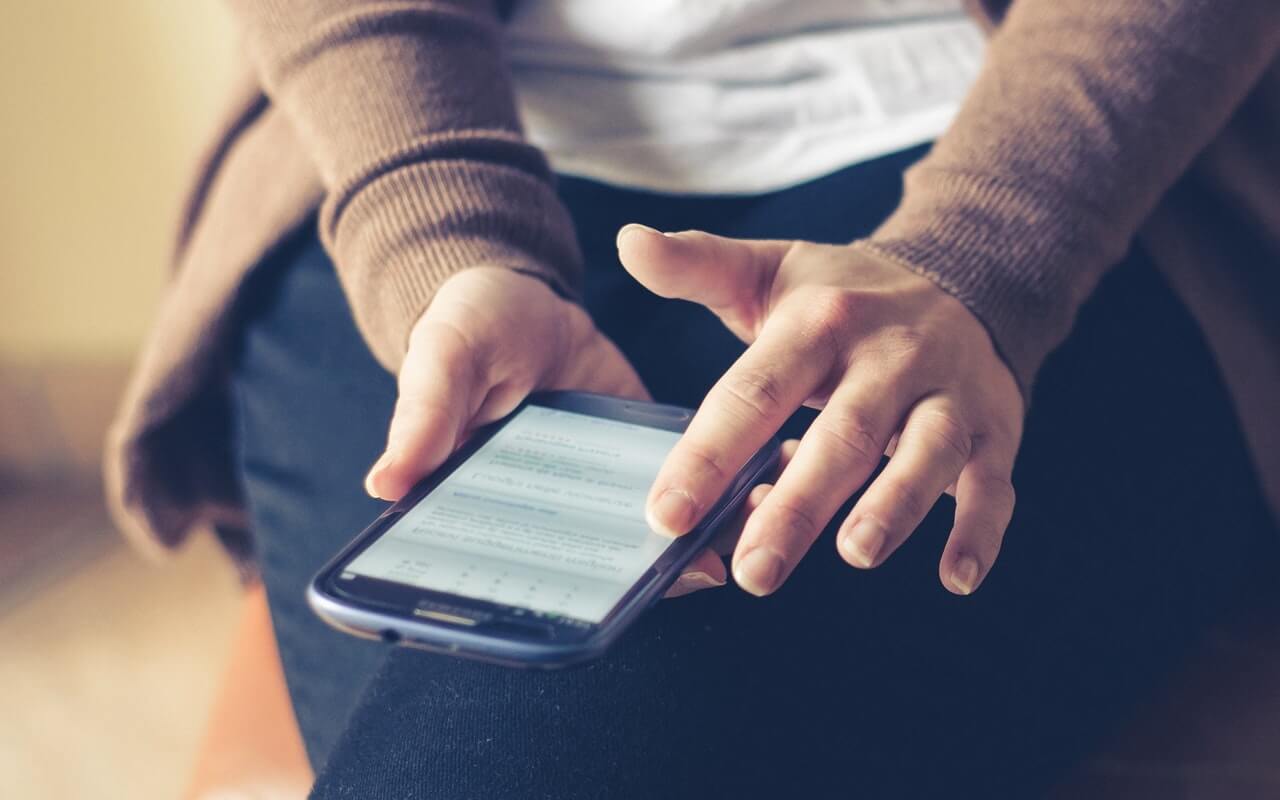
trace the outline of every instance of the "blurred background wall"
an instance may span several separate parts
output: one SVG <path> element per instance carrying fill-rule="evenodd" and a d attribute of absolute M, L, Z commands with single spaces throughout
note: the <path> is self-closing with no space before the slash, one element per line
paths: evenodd
<path fill-rule="evenodd" d="M 105 516 L 100 489 L 101 442 L 135 351 L 152 317 L 163 286 L 171 232 L 190 167 L 213 123 L 235 58 L 235 36 L 218 0 L 0 0 L 0 615 L 0 798 L 178 798 L 188 777 L 234 628 L 241 592 L 236 577 L 209 537 L 200 537 L 161 569 L 145 563 L 124 547 Z"/>
<path fill-rule="evenodd" d="M 111 412 L 129 360 L 144 333 L 161 290 L 172 224 L 192 159 L 207 134 L 235 56 L 234 34 L 218 0 L 44 0 L 0 3 L 0 94 L 4 109 L 0 133 L 0 473 L 24 478 L 96 471 L 103 427 Z"/>

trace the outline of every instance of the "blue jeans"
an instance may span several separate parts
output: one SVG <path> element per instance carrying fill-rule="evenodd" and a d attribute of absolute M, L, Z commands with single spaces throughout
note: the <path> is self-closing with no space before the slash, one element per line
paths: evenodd
<path fill-rule="evenodd" d="M 759 600 L 730 586 L 659 604 L 602 661 L 554 674 L 519 671 L 382 646 L 332 632 L 305 608 L 303 589 L 315 570 L 381 510 L 361 489 L 362 475 L 380 451 L 395 396 L 394 380 L 377 366 L 357 334 L 331 264 L 309 228 L 262 263 L 246 293 L 234 373 L 240 469 L 293 703 L 318 777 L 315 797 L 554 798 L 1031 796 L 1099 741 L 1174 667 L 1208 624 L 1254 596 L 1260 571 L 1275 569 L 1277 542 L 1216 367 L 1191 319 L 1138 251 L 1115 269 L 1085 306 L 1071 339 L 1048 360 L 1037 386 L 1015 475 L 1020 501 L 998 565 L 976 596 L 955 598 L 939 586 L 936 567 L 954 505 L 945 497 L 903 548 L 875 572 L 855 571 L 838 559 L 829 530 L 778 594 Z M 749 198 L 680 198 L 623 190 L 568 177 L 559 184 L 587 257 L 585 303 L 599 325 L 627 354 L 657 400 L 693 406 L 743 348 L 701 307 L 654 297 L 630 280 L 617 262 L 613 242 L 618 226 L 633 220 L 661 229 L 699 228 L 731 236 L 844 242 L 868 233 L 898 202 L 901 171 L 923 152 L 917 149 L 856 166 L 796 188 Z M 797 433 L 809 419 L 802 413 L 788 425 Z"/>

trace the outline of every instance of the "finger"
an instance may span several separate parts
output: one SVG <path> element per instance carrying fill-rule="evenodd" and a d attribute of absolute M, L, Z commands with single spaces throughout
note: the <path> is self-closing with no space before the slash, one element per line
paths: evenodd
<path fill-rule="evenodd" d="M 786 439 L 780 444 L 779 453 L 779 459 L 774 471 L 774 477 L 781 474 L 788 466 L 798 450 L 800 442 L 798 439 Z"/>
<path fill-rule="evenodd" d="M 797 453 L 768 496 L 745 525 L 735 556 L 733 570 L 736 582 L 747 591 L 758 596 L 772 593 L 783 583 L 843 503 L 862 486 L 880 462 L 891 434 L 897 429 L 909 400 L 903 382 L 888 380 L 859 380 L 855 380 L 838 388 L 826 407 L 821 411 L 801 440 Z"/>
<path fill-rule="evenodd" d="M 366 477 L 366 489 L 370 495 L 387 500 L 398 500 L 419 480 L 444 461 L 456 446 L 488 388 L 475 350 L 451 325 L 427 323 L 417 331 L 399 376 L 398 396 L 389 430 L 386 450 Z"/>
<path fill-rule="evenodd" d="M 892 457 L 897 447 L 899 436 L 895 433 L 890 439 L 888 444 L 886 447 L 884 455 L 888 457 Z"/>
<path fill-rule="evenodd" d="M 661 296 L 698 302 L 714 310 L 751 306 L 767 294 L 770 279 L 790 246 L 788 242 L 776 240 L 747 240 L 722 237 L 700 231 L 689 231 L 665 234 L 642 225 L 630 224 L 620 230 L 617 239 L 620 260 L 629 273 L 648 289 Z"/>
<path fill-rule="evenodd" d="M 751 515 L 765 499 L 774 486 L 771 482 L 764 482 L 753 487 L 746 499 L 732 520 L 716 535 L 710 547 L 722 555 L 729 555 L 734 551 L 744 526 Z M 780 444 L 778 463 L 767 477 L 766 481 L 774 481 L 794 456 L 800 440 L 788 439 Z"/>
<path fill-rule="evenodd" d="M 760 337 L 715 384 L 661 468 L 648 497 L 646 511 L 651 528 L 675 537 L 691 530 L 726 489 L 737 472 L 801 404 L 827 372 L 835 355 L 817 338 L 804 330 L 804 320 L 775 314 L 766 325 Z"/>
<path fill-rule="evenodd" d="M 524 380 L 504 380 L 490 387 L 472 417 L 467 429 L 467 436 L 471 431 L 507 416 L 528 396 L 533 382 Z"/>
<path fill-rule="evenodd" d="M 664 597 L 669 598 L 676 597 L 704 589 L 724 586 L 727 580 L 727 573 L 721 556 L 707 548 L 697 555 L 667 591 Z"/>
<path fill-rule="evenodd" d="M 895 434 L 890 440 L 885 452 L 885 456 L 891 458 L 893 455 L 896 449 L 898 438 Z M 950 495 L 954 497 L 956 493 L 956 484 L 952 482 L 944 491 L 945 494 Z"/>
<path fill-rule="evenodd" d="M 883 562 L 917 527 L 948 485 L 954 482 L 970 456 L 971 442 L 968 430 L 957 410 L 947 398 L 934 396 L 921 401 L 909 412 L 893 457 L 856 504 L 837 535 L 837 545 L 843 557 L 852 565 L 867 568 Z"/>
<path fill-rule="evenodd" d="M 983 437 L 975 441 L 973 454 L 961 473 L 956 488 L 957 505 L 954 525 L 940 562 L 939 573 L 944 586 L 956 594 L 967 595 L 976 590 L 990 570 L 998 555 L 1004 535 L 1012 517 L 1015 501 L 1011 477 L 1016 447 L 1010 443 Z"/>
<path fill-rule="evenodd" d="M 672 597 L 701 589 L 724 585 L 727 576 L 722 557 L 732 552 L 744 522 L 765 498 L 773 487 L 767 483 L 760 483 L 751 490 L 733 521 L 723 528 L 704 552 L 685 571 L 665 596 Z M 794 455 L 799 442 L 793 438 L 781 443 L 779 451 L 779 462 L 774 474 L 784 469 Z M 715 564 L 706 559 L 709 555 L 715 559 Z M 694 577 L 689 573 L 702 573 Z"/>

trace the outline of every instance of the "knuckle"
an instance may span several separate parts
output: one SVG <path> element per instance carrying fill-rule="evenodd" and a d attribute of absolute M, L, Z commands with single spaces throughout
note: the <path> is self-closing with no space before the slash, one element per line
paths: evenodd
<path fill-rule="evenodd" d="M 866 299 L 858 293 L 842 289 L 826 289 L 815 293 L 805 302 L 805 313 L 824 333 L 833 338 L 842 339 L 864 314 Z"/>
<path fill-rule="evenodd" d="M 910 325 L 897 325 L 887 332 L 887 337 L 890 349 L 900 354 L 915 354 L 926 353 L 932 350 L 933 338 L 917 327 Z"/>
<path fill-rule="evenodd" d="M 1003 413 L 999 410 L 989 410 L 983 413 L 985 430 L 980 434 L 985 448 L 993 453 L 993 459 L 1008 466 L 1007 472 L 1012 470 L 1012 463 L 1016 458 L 1022 433 L 1022 417 L 1018 414 Z"/>
<path fill-rule="evenodd" d="M 463 349 L 442 352 L 437 365 L 440 379 L 450 388 L 466 385 L 474 381 L 479 377 L 480 365 L 475 352 Z"/>
<path fill-rule="evenodd" d="M 934 498 L 928 497 L 920 485 L 911 482 L 903 481 L 892 481 L 884 487 L 888 502 L 888 518 L 896 520 L 909 520 L 912 524 L 925 516 L 933 505 Z"/>
<path fill-rule="evenodd" d="M 1016 505 L 1016 491 L 1009 477 L 1001 472 L 989 471 L 980 473 L 978 480 L 984 494 L 989 501 L 1011 510 Z"/>
<path fill-rule="evenodd" d="M 725 375 L 722 386 L 723 391 L 739 405 L 748 416 L 761 419 L 773 418 L 782 408 L 782 389 L 774 377 L 766 373 L 755 370 L 746 371 L 736 370 Z"/>
<path fill-rule="evenodd" d="M 729 473 L 724 464 L 723 456 L 700 443 L 689 443 L 683 450 L 684 473 L 700 481 L 707 480 L 714 482 L 719 482 L 727 480 Z M 700 502 L 702 498 L 695 498 Z"/>
<path fill-rule="evenodd" d="M 780 530 L 800 535 L 808 539 L 815 537 L 820 529 L 817 521 L 811 513 L 802 504 L 791 498 L 777 498 L 772 503 L 774 517 L 781 523 Z"/>
<path fill-rule="evenodd" d="M 834 419 L 825 420 L 821 416 L 812 424 L 817 429 L 817 433 L 841 451 L 845 461 L 857 464 L 873 464 L 879 461 L 884 452 L 884 445 L 874 433 L 874 428 L 860 412 L 850 411 L 835 415 Z"/>
<path fill-rule="evenodd" d="M 1005 526 L 994 520 L 988 523 L 975 526 L 966 538 L 969 544 L 985 556 L 988 562 L 993 561 L 1000 549 L 1004 538 Z"/>
<path fill-rule="evenodd" d="M 964 538 L 994 555 L 999 549 L 1012 516 L 1016 498 L 1014 489 L 1007 476 L 993 472 L 980 474 L 974 478 L 979 497 L 966 503 L 964 513 L 957 518 L 958 525 L 961 517 L 966 521 L 963 527 Z"/>
<path fill-rule="evenodd" d="M 972 438 L 969 434 L 965 425 L 951 412 L 939 410 L 932 410 L 923 413 L 916 423 L 923 434 L 934 447 L 949 452 L 961 463 L 967 462 L 972 451 Z"/>
<path fill-rule="evenodd" d="M 918 328 L 907 326 L 896 326 L 883 334 L 880 344 L 884 354 L 896 367 L 898 371 L 907 375 L 928 374 L 934 372 L 939 362 L 936 340 Z"/>

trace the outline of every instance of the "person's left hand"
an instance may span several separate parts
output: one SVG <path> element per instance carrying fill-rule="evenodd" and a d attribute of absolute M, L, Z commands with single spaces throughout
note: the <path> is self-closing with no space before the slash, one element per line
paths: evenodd
<path fill-rule="evenodd" d="M 867 568 L 881 564 L 914 530 L 944 491 L 953 491 L 957 502 L 955 522 L 940 562 L 940 579 L 951 592 L 967 595 L 977 588 L 994 563 L 1015 502 L 1010 477 L 1022 430 L 1023 400 L 1013 376 L 996 352 L 986 329 L 965 306 L 922 276 L 859 249 L 802 242 L 728 239 L 696 231 L 666 234 L 632 224 L 618 232 L 619 256 L 629 272 L 652 292 L 704 304 L 750 347 L 714 386 L 656 478 L 647 506 L 651 527 L 677 537 L 691 530 L 746 462 L 801 404 L 822 409 L 772 488 L 757 488 L 734 554 L 733 573 L 740 586 L 757 596 L 771 593 L 781 585 L 841 505 L 865 483 L 888 451 L 890 462 L 860 498 L 836 535 L 839 552 L 852 565 Z"/>

